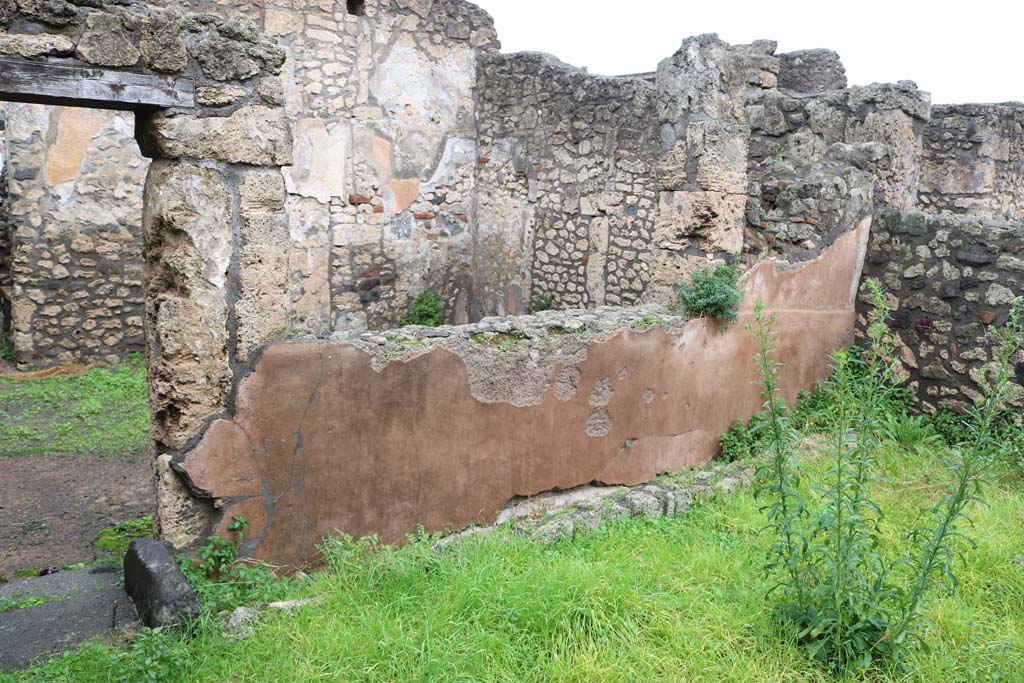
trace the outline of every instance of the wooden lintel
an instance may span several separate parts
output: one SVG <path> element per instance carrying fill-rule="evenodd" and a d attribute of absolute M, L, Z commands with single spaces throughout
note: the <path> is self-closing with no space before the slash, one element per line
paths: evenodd
<path fill-rule="evenodd" d="M 190 108 L 195 106 L 193 78 L 148 75 L 84 66 L 72 66 L 23 60 L 0 59 L 0 100 L 55 105 L 124 110 L 179 107 Z"/>

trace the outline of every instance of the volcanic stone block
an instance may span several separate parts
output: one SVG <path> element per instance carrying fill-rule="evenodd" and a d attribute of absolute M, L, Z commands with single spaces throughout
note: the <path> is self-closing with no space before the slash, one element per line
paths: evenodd
<path fill-rule="evenodd" d="M 186 47 L 182 39 L 177 25 L 169 21 L 151 21 L 144 26 L 140 41 L 140 49 L 145 63 L 150 67 L 158 71 L 172 73 L 184 70 L 188 65 L 188 57 Z"/>
<path fill-rule="evenodd" d="M 199 615 L 199 602 L 192 588 L 178 566 L 169 542 L 150 539 L 139 539 L 131 543 L 124 559 L 125 590 L 132 599 L 142 623 L 152 628 L 185 624 Z"/>
<path fill-rule="evenodd" d="M 778 84 L 780 88 L 805 93 L 814 93 L 845 89 L 847 85 L 846 72 L 838 54 L 833 51 L 825 49 L 809 49 L 782 54 L 778 56 L 781 61 Z"/>
<path fill-rule="evenodd" d="M 140 55 L 139 51 L 126 34 L 121 19 L 114 15 L 100 12 L 94 12 L 87 15 L 85 32 L 78 44 L 76 54 L 82 60 L 92 64 L 115 67 L 124 66 L 132 66 L 138 62 Z"/>

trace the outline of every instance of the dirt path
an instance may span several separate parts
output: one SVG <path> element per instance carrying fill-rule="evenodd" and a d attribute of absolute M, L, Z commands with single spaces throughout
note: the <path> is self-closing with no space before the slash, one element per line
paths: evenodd
<path fill-rule="evenodd" d="M 148 456 L 117 457 L 88 455 L 29 455 L 25 456 L 0 457 L 0 576 L 13 576 L 18 570 L 51 566 L 62 567 L 72 564 L 91 561 L 104 554 L 94 543 L 99 530 L 153 513 L 154 498 L 151 466 Z"/>

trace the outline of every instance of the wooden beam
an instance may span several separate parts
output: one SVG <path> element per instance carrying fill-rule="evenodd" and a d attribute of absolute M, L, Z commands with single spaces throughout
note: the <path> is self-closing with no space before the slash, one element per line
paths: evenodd
<path fill-rule="evenodd" d="M 0 59 L 0 100 L 56 105 L 125 110 L 178 107 L 195 107 L 194 79 L 185 77 L 171 77 L 148 75 L 83 66 L 71 66 L 39 62 Z"/>

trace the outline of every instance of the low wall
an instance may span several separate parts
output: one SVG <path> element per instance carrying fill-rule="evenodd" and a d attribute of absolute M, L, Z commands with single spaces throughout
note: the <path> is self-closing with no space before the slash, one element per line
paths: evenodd
<path fill-rule="evenodd" d="M 590 483 L 637 484 L 665 472 L 708 462 L 717 453 L 718 437 L 736 419 L 746 419 L 760 408 L 752 336 L 743 328 L 760 298 L 776 316 L 782 385 L 788 398 L 827 375 L 829 353 L 852 340 L 855 296 L 870 224 L 867 218 L 817 258 L 794 266 L 765 260 L 747 274 L 741 321 L 725 329 L 705 320 L 686 321 L 662 314 L 663 325 L 639 329 L 662 309 L 651 308 L 551 313 L 519 319 L 488 319 L 475 326 L 432 329 L 410 328 L 390 335 L 286 342 L 269 346 L 239 386 L 230 413 L 212 423 L 195 449 L 174 464 L 196 494 L 210 498 L 218 512 L 215 530 L 223 534 L 233 515 L 244 515 L 250 522 L 249 553 L 281 565 L 315 560 L 317 542 L 340 531 L 356 536 L 376 534 L 385 542 L 398 542 L 420 525 L 431 531 L 490 522 L 511 498 Z"/>

